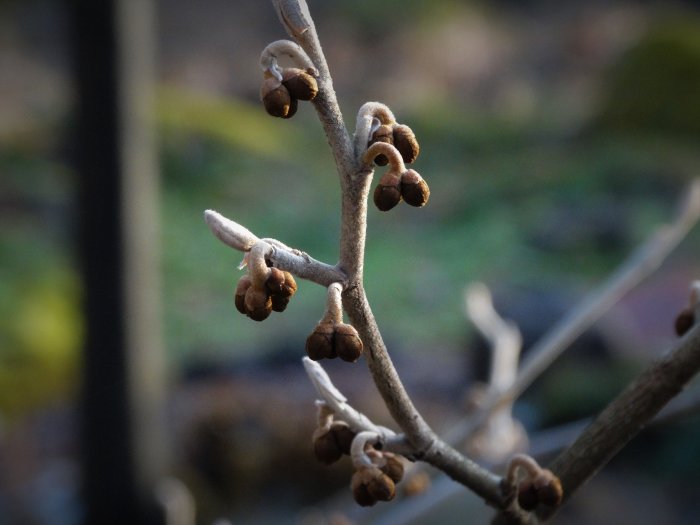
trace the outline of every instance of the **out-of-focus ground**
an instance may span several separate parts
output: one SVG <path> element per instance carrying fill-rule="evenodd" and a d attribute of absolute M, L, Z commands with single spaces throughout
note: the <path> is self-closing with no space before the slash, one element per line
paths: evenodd
<path fill-rule="evenodd" d="M 463 288 L 476 279 L 493 288 L 498 309 L 521 324 L 529 344 L 599 282 L 659 224 L 669 220 L 688 180 L 700 173 L 700 13 L 695 2 L 524 2 L 466 3 L 446 2 L 310 2 L 348 127 L 364 100 L 381 100 L 416 131 L 422 150 L 415 167 L 431 185 L 430 205 L 418 211 L 403 205 L 386 214 L 370 209 L 365 284 L 377 319 L 411 395 L 437 429 L 459 418 L 484 354 L 463 314 Z M 171 384 L 169 410 L 174 452 L 173 470 L 195 494 L 201 524 L 226 516 L 234 523 L 316 523 L 316 505 L 349 484 L 350 464 L 326 468 L 314 463 L 309 450 L 314 421 L 313 392 L 299 365 L 306 337 L 322 314 L 325 291 L 304 281 L 288 310 L 258 325 L 235 312 L 232 299 L 240 256 L 217 242 L 204 225 L 201 211 L 212 207 L 264 237 L 274 237 L 331 264 L 336 261 L 339 195 L 332 160 L 310 105 L 304 103 L 292 121 L 267 118 L 258 101 L 260 51 L 269 41 L 286 37 L 270 4 L 252 1 L 172 0 L 158 2 L 158 78 L 156 115 L 160 135 L 164 324 Z M 80 287 L 75 258 L 75 175 L 69 162 L 73 121 L 68 16 L 60 3 L 48 0 L 4 1 L 0 7 L 0 523 L 70 525 L 79 522 L 76 411 L 81 334 Z M 661 269 L 625 299 L 523 397 L 515 411 L 531 430 L 593 414 L 650 359 L 671 345 L 673 318 L 687 300 L 688 284 L 696 275 L 699 232 L 693 232 Z M 696 417 L 642 435 L 573 501 L 563 522 L 573 523 L 679 523 L 697 523 L 700 421 Z M 391 426 L 362 363 L 354 366 L 331 363 L 332 376 L 358 409 Z M 465 510 L 453 502 L 433 511 L 422 523 L 462 523 Z"/>

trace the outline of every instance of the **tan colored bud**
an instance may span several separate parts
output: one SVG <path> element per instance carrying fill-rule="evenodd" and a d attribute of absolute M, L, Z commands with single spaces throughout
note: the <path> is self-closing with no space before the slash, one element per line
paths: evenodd
<path fill-rule="evenodd" d="M 428 202 L 430 194 L 429 187 L 425 181 L 415 170 L 409 169 L 401 175 L 400 192 L 402 197 L 407 204 L 417 207 L 422 207 Z"/>
<path fill-rule="evenodd" d="M 356 434 L 345 421 L 334 421 L 331 426 L 331 431 L 334 435 L 339 448 L 343 454 L 350 455 L 350 453 L 352 442 Z"/>
<path fill-rule="evenodd" d="M 397 173 L 389 171 L 381 178 L 378 185 L 375 189 L 373 196 L 374 203 L 380 211 L 388 211 L 397 205 L 401 201 L 400 177 Z"/>
<path fill-rule="evenodd" d="M 382 124 L 375 130 L 370 139 L 368 146 L 377 142 L 382 142 L 390 144 L 393 144 L 393 132 L 392 125 Z M 374 163 L 379 166 L 384 166 L 388 164 L 388 159 L 385 155 L 381 154 L 374 158 Z"/>
<path fill-rule="evenodd" d="M 247 291 L 245 295 L 245 307 L 248 317 L 256 321 L 263 321 L 269 316 L 272 310 L 272 305 L 271 300 L 268 294 L 265 290 L 259 290 L 252 286 Z"/>
<path fill-rule="evenodd" d="M 250 278 L 247 274 L 241 277 L 238 282 L 235 293 L 235 305 L 238 311 L 243 314 L 247 315 L 247 311 L 245 307 L 245 296 L 247 291 L 252 284 Z"/>
<path fill-rule="evenodd" d="M 403 479 L 404 471 L 404 466 L 402 460 L 394 454 L 388 453 L 384 453 L 385 464 L 379 469 L 385 474 L 395 483 L 399 483 Z"/>
<path fill-rule="evenodd" d="M 261 99 L 268 114 L 275 117 L 280 117 L 284 118 L 288 117 L 292 108 L 292 99 L 287 89 L 273 76 L 265 78 L 261 86 L 260 95 Z"/>
<path fill-rule="evenodd" d="M 393 143 L 400 153 L 404 161 L 404 163 L 409 164 L 414 162 L 418 156 L 420 151 L 419 145 L 415 136 L 410 127 L 402 124 L 398 124 L 393 127 Z"/>
<path fill-rule="evenodd" d="M 373 505 L 378 501 L 389 501 L 395 497 L 395 484 L 390 478 L 376 467 L 372 466 L 362 466 L 357 469 L 353 475 L 351 482 L 351 488 L 355 499 L 357 503 L 363 506 L 369 506 Z"/>
<path fill-rule="evenodd" d="M 335 434 L 330 429 L 317 429 L 313 438 L 313 448 L 314 454 L 318 461 L 324 464 L 329 465 L 336 462 L 342 457 L 343 453 L 337 441 Z"/>
<path fill-rule="evenodd" d="M 272 267 L 268 276 L 265 282 L 266 289 L 273 295 L 277 294 L 281 294 L 282 288 L 285 282 L 285 273 L 281 270 L 277 268 Z"/>
<path fill-rule="evenodd" d="M 282 73 L 282 82 L 289 92 L 292 98 L 304 101 L 309 101 L 314 99 L 318 92 L 318 85 L 316 79 L 309 72 L 296 68 L 285 68 Z"/>
<path fill-rule="evenodd" d="M 334 326 L 330 323 L 322 322 L 317 325 L 312 333 L 308 337 L 306 341 L 306 352 L 310 359 L 317 361 L 326 358 L 336 358 L 334 346 Z"/>
<path fill-rule="evenodd" d="M 363 344 L 356 329 L 348 324 L 340 323 L 335 326 L 334 343 L 336 355 L 345 361 L 352 362 L 356 362 L 362 354 L 363 350 Z"/>
<path fill-rule="evenodd" d="M 293 276 L 290 272 L 285 271 L 284 274 L 285 278 L 284 283 L 281 289 L 281 295 L 284 297 L 290 297 L 294 295 L 298 289 L 297 284 Z"/>

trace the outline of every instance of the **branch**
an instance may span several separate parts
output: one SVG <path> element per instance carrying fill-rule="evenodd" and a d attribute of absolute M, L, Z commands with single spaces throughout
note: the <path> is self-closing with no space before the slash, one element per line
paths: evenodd
<path fill-rule="evenodd" d="M 681 392 L 684 387 L 700 369 L 700 327 L 696 326 L 682 338 L 674 349 L 647 369 L 615 399 L 602 412 L 571 446 L 552 462 L 550 468 L 560 479 L 564 488 L 564 499 L 569 499 L 578 488 L 594 475 L 656 415 L 666 403 Z M 554 514 L 551 510 L 541 512 L 542 517 L 547 518 Z"/>
<path fill-rule="evenodd" d="M 271 239 L 260 239 L 247 229 L 239 224 L 212 210 L 206 210 L 204 215 L 208 226 L 215 236 L 225 244 L 239 251 L 250 252 L 253 246 L 259 243 L 268 245 L 263 248 L 265 259 L 270 261 L 277 268 L 288 271 L 299 277 L 327 287 L 333 283 L 346 281 L 347 276 L 338 268 L 316 260 L 305 253 L 288 247 L 278 241 Z"/>
<path fill-rule="evenodd" d="M 694 179 L 685 193 L 677 217 L 671 224 L 659 227 L 605 282 L 592 292 L 575 308 L 571 311 L 531 348 L 529 358 L 525 360 L 515 382 L 506 391 L 488 396 L 481 407 L 480 411 L 468 420 L 450 430 L 448 441 L 455 442 L 471 434 L 487 420 L 489 413 L 501 406 L 509 404 L 526 390 L 532 383 L 576 338 L 601 317 L 623 296 L 659 267 L 665 259 L 700 219 L 700 179 Z"/>

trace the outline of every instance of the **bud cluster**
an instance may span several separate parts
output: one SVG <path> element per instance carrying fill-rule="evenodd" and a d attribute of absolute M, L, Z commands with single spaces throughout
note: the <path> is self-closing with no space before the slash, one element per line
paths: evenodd
<path fill-rule="evenodd" d="M 379 464 L 362 465 L 357 468 L 352 477 L 351 488 L 355 502 L 362 506 L 371 506 L 380 501 L 391 501 L 396 495 L 396 484 L 403 480 L 404 468 L 402 460 L 394 454 L 387 452 L 382 453 L 372 449 L 373 454 L 379 456 Z"/>
<path fill-rule="evenodd" d="M 380 123 L 373 132 L 368 143 L 368 146 L 378 142 L 390 144 L 396 147 L 405 163 L 410 164 L 414 162 L 418 156 L 420 148 L 414 133 L 409 126 L 393 122 L 391 123 Z M 384 166 L 388 164 L 389 160 L 386 155 L 380 154 L 375 157 L 374 163 L 380 166 Z"/>
<path fill-rule="evenodd" d="M 373 194 L 373 199 L 375 204 L 380 211 L 387 211 L 393 208 L 403 199 L 407 204 L 416 207 L 423 207 L 427 202 L 430 195 L 430 191 L 427 183 L 415 170 L 411 169 L 406 170 L 400 173 L 390 168 L 381 178 Z"/>
<path fill-rule="evenodd" d="M 281 312 L 285 310 L 292 296 L 296 293 L 297 285 L 294 278 L 290 273 L 271 266 L 265 280 L 256 283 L 254 279 L 249 275 L 242 276 L 238 283 L 235 293 L 235 305 L 238 311 L 257 321 L 263 321 L 270 315 L 272 311 Z"/>
<path fill-rule="evenodd" d="M 283 68 L 280 73 L 277 69 L 273 72 L 267 70 L 260 91 L 260 96 L 267 113 L 273 116 L 288 119 L 296 113 L 299 100 L 306 101 L 314 100 L 318 92 L 318 86 L 315 76 L 315 70 L 308 68 L 304 70 L 297 68 Z"/>
<path fill-rule="evenodd" d="M 351 325 L 340 322 L 335 322 L 328 320 L 323 320 L 317 324 L 314 330 L 308 337 L 306 341 L 306 352 L 310 359 L 317 361 L 325 358 L 330 359 L 338 357 L 345 361 L 354 362 L 358 360 L 362 354 L 363 350 L 363 344 L 356 329 Z"/>

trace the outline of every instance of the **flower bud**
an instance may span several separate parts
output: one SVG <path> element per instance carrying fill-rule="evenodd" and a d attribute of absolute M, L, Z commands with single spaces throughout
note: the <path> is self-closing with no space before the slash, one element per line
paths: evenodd
<path fill-rule="evenodd" d="M 316 79 L 307 71 L 296 68 L 285 68 L 282 73 L 282 83 L 287 89 L 292 98 L 304 101 L 309 101 L 314 99 L 318 92 L 318 87 Z"/>
<path fill-rule="evenodd" d="M 397 205 L 401 201 L 400 176 L 396 173 L 388 170 L 380 180 L 378 185 L 375 189 L 373 196 L 374 203 L 380 211 L 388 211 Z"/>
<path fill-rule="evenodd" d="M 286 87 L 281 84 L 279 80 L 273 76 L 266 77 L 261 85 L 260 96 L 266 110 L 271 116 L 284 118 L 288 117 L 292 108 L 292 99 Z"/>
<path fill-rule="evenodd" d="M 285 281 L 285 275 L 283 271 L 278 268 L 270 267 L 270 272 L 265 282 L 265 286 L 268 291 L 271 295 L 280 294 Z"/>
<path fill-rule="evenodd" d="M 317 325 L 312 333 L 308 337 L 306 341 L 306 352 L 311 360 L 318 361 L 325 358 L 336 358 L 334 346 L 334 327 L 332 323 L 326 322 L 322 322 Z"/>
<path fill-rule="evenodd" d="M 547 475 L 542 476 L 534 481 L 533 484 L 537 492 L 538 501 L 543 504 L 548 506 L 555 507 L 559 505 L 563 498 L 563 489 L 560 480 L 549 471 L 545 470 Z"/>
<path fill-rule="evenodd" d="M 238 311 L 243 314 L 247 315 L 247 311 L 245 307 L 245 297 L 247 290 L 251 287 L 251 282 L 250 277 L 246 274 L 241 277 L 238 282 L 235 293 L 235 305 Z"/>
<path fill-rule="evenodd" d="M 352 362 L 356 362 L 362 354 L 363 350 L 363 344 L 356 329 L 348 324 L 340 323 L 335 325 L 334 344 L 336 355 L 345 361 Z"/>
<path fill-rule="evenodd" d="M 355 499 L 357 503 L 363 506 L 369 506 L 373 505 L 378 501 L 389 501 L 393 499 L 395 495 L 395 484 L 389 477 L 374 466 L 361 466 L 353 475 L 351 482 L 351 488 Z"/>
<path fill-rule="evenodd" d="M 523 510 L 530 511 L 535 509 L 539 502 L 537 492 L 531 480 L 524 480 L 519 484 L 518 491 L 518 504 Z"/>
<path fill-rule="evenodd" d="M 414 162 L 418 156 L 420 150 L 419 145 L 413 132 L 410 127 L 402 124 L 398 124 L 393 127 L 393 143 L 402 156 L 404 163 L 409 164 Z"/>
<path fill-rule="evenodd" d="M 272 308 L 271 299 L 265 290 L 259 290 L 252 286 L 246 292 L 244 302 L 247 316 L 256 321 L 263 321 L 270 315 Z"/>
<path fill-rule="evenodd" d="M 290 272 L 285 271 L 284 274 L 285 279 L 280 293 L 283 297 L 291 297 L 296 293 L 297 289 L 297 284 L 293 276 Z"/>
<path fill-rule="evenodd" d="M 334 421 L 331 426 L 331 431 L 334 436 L 339 448 L 343 454 L 350 455 L 351 446 L 356 434 L 345 421 Z"/>
<path fill-rule="evenodd" d="M 382 142 L 390 144 L 393 144 L 393 131 L 391 126 L 386 124 L 381 124 L 374 132 L 371 137 L 368 145 L 378 142 Z M 374 160 L 375 164 L 379 166 L 384 166 L 388 164 L 388 158 L 383 154 L 376 156 Z"/>
<path fill-rule="evenodd" d="M 384 453 L 385 464 L 379 469 L 385 474 L 396 484 L 400 482 L 403 478 L 404 472 L 404 465 L 400 458 L 393 454 L 389 453 Z"/>
<path fill-rule="evenodd" d="M 401 175 L 400 190 L 401 195 L 405 202 L 412 206 L 421 207 L 427 203 L 430 195 L 430 191 L 428 186 L 424 179 L 414 170 L 409 169 Z"/>
<path fill-rule="evenodd" d="M 313 448 L 314 454 L 318 461 L 326 465 L 329 465 L 336 462 L 342 457 L 343 453 L 337 441 L 335 434 L 329 429 L 319 429 L 314 433 L 313 444 Z"/>

